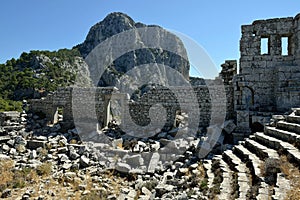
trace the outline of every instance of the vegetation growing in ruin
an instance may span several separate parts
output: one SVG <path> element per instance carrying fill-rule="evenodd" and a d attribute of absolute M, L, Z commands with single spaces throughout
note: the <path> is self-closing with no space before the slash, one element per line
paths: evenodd
<path fill-rule="evenodd" d="M 68 50 L 70 49 L 62 49 L 58 51 L 31 51 L 28 53 L 22 53 L 19 59 L 14 59 L 9 60 L 4 64 L 0 64 L 0 111 L 21 110 L 21 105 L 20 100 L 34 97 L 34 95 L 56 90 L 58 87 L 62 87 L 70 85 L 74 83 L 76 74 L 74 73 L 74 69 L 66 69 L 66 62 L 69 66 L 73 66 L 76 56 L 81 56 L 77 49 Z M 42 62 L 37 61 L 37 58 L 41 58 Z"/>
<path fill-rule="evenodd" d="M 291 185 L 291 190 L 287 192 L 286 199 L 292 200 L 296 200 L 299 199 L 300 195 L 300 178 L 299 180 L 300 174 L 299 169 L 291 163 L 289 162 L 287 157 L 285 156 L 281 156 L 280 159 L 280 168 L 282 173 L 285 174 L 290 181 Z"/>
<path fill-rule="evenodd" d="M 65 177 L 67 176 L 62 176 L 62 178 L 57 181 L 51 176 L 52 172 L 52 163 L 48 162 L 43 163 L 35 169 L 25 167 L 18 170 L 14 169 L 14 161 L 10 159 L 5 159 L 0 161 L 0 198 L 6 189 L 10 189 L 12 192 L 10 197 L 13 199 L 17 197 L 20 193 L 24 192 L 30 188 L 32 188 L 33 194 L 32 192 L 31 197 L 37 197 L 42 194 L 42 192 L 53 191 L 58 199 L 67 199 L 71 194 L 67 192 L 69 187 L 73 189 L 72 199 L 76 200 L 83 199 L 95 199 L 93 200 L 107 199 L 108 196 L 112 194 L 119 194 L 121 186 L 124 182 L 125 178 L 121 178 L 112 172 L 107 171 L 106 173 L 102 174 L 102 178 L 110 180 L 111 187 L 110 191 L 105 190 L 106 185 L 102 185 L 102 183 L 94 183 L 91 176 L 87 174 L 84 179 L 78 177 L 70 178 Z M 85 191 L 90 191 L 84 194 L 79 190 L 81 184 L 86 185 Z M 47 194 L 43 194 L 48 200 L 47 196 L 51 196 L 51 193 Z M 39 188 L 42 183 L 44 185 L 43 189 Z M 95 186 L 101 189 L 94 190 Z"/>

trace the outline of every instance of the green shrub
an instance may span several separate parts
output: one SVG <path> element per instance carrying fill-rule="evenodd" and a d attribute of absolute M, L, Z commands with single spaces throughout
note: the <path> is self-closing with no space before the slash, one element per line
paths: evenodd
<path fill-rule="evenodd" d="M 69 70 L 71 69 L 65 69 L 62 63 L 67 62 L 72 66 L 75 62 L 75 57 L 80 55 L 79 51 L 75 48 L 70 50 L 68 49 L 62 49 L 58 51 L 31 51 L 28 53 L 22 53 L 19 59 L 13 59 L 9 60 L 4 64 L 0 64 L 0 97 L 6 101 L 0 101 L 0 110 L 17 110 L 13 108 L 14 104 L 14 101 L 32 98 L 34 91 L 55 91 L 59 87 L 63 87 L 68 86 L 74 83 L 76 76 L 77 75 Z M 46 56 L 52 61 L 45 63 L 43 67 L 34 65 L 34 60 L 36 56 L 40 56 L 42 55 Z M 23 91 L 31 91 L 31 93 L 25 92 Z M 14 100 L 11 102 L 7 100 Z"/>
<path fill-rule="evenodd" d="M 22 111 L 22 102 L 18 101 L 8 100 L 6 100 L 0 97 L 0 112 L 7 111 L 20 111 L 18 112 Z"/>

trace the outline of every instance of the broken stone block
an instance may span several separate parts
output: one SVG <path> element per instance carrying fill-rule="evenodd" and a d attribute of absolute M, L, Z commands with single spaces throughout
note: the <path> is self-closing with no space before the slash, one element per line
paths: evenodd
<path fill-rule="evenodd" d="M 125 158 L 125 162 L 131 166 L 132 168 L 136 168 L 143 165 L 144 161 L 141 155 L 132 155 L 134 156 L 129 156 Z"/>
<path fill-rule="evenodd" d="M 36 150 L 32 150 L 30 153 L 29 159 L 30 158 L 31 159 L 35 159 L 37 157 L 37 153 Z"/>
<path fill-rule="evenodd" d="M 131 169 L 131 166 L 129 164 L 125 163 L 118 162 L 116 165 L 116 167 L 115 167 L 117 171 L 122 172 L 128 173 Z"/>
<path fill-rule="evenodd" d="M 150 190 L 149 191 L 146 187 L 142 187 L 142 193 L 147 196 L 151 196 L 151 194 L 152 194 Z"/>
<path fill-rule="evenodd" d="M 153 153 L 153 154 L 149 163 L 147 171 L 149 172 L 147 173 L 154 173 L 160 159 L 160 154 L 158 153 Z"/>
<path fill-rule="evenodd" d="M 11 197 L 11 190 L 9 189 L 7 189 L 3 191 L 1 197 L 2 198 L 6 198 Z"/>
<path fill-rule="evenodd" d="M 90 165 L 90 161 L 89 158 L 88 158 L 84 155 L 80 157 L 80 166 L 84 168 L 88 167 Z"/>
<path fill-rule="evenodd" d="M 12 147 L 14 146 L 15 142 L 16 141 L 12 139 L 11 140 L 9 136 L 1 136 L 0 138 L 0 142 L 2 137 L 5 137 L 9 140 L 5 140 L 8 141 L 5 143 Z"/>
<path fill-rule="evenodd" d="M 2 147 L 2 150 L 6 152 L 10 150 L 10 147 L 8 145 L 4 144 Z"/>
<path fill-rule="evenodd" d="M 67 147 L 61 147 L 57 149 L 57 152 L 60 153 L 65 153 L 69 150 L 68 149 Z"/>
<path fill-rule="evenodd" d="M 11 148 L 9 152 L 10 155 L 17 155 L 17 150 L 15 148 Z"/>
<path fill-rule="evenodd" d="M 65 162 L 69 162 L 69 158 L 66 156 L 68 155 L 62 154 L 57 155 L 59 156 L 60 160 L 60 162 L 64 163 Z"/>
<path fill-rule="evenodd" d="M 71 160 L 75 160 L 81 156 L 75 152 L 77 151 L 74 150 L 72 151 L 70 151 L 69 156 Z"/>
<path fill-rule="evenodd" d="M 62 166 L 63 169 L 68 170 L 72 167 L 72 163 L 64 163 Z"/>
<path fill-rule="evenodd" d="M 47 141 L 49 139 L 45 136 L 39 136 L 35 138 L 36 140 L 43 141 Z"/>
<path fill-rule="evenodd" d="M 118 149 L 122 147 L 123 145 L 123 139 L 121 138 L 117 139 L 116 139 L 112 141 L 112 144 L 113 148 Z"/>
<path fill-rule="evenodd" d="M 0 136 L 0 143 L 5 143 L 10 140 L 10 137 L 11 136 Z M 14 140 L 11 140 L 13 142 L 11 146 L 13 146 L 14 142 Z"/>
<path fill-rule="evenodd" d="M 2 154 L 0 154 L 0 161 L 5 160 L 11 159 L 10 158 L 10 157 L 6 155 Z"/>
<path fill-rule="evenodd" d="M 160 148 L 160 143 L 156 141 L 155 142 L 155 143 L 150 145 L 151 152 L 152 151 L 158 151 Z"/>
<path fill-rule="evenodd" d="M 228 120 L 224 122 L 224 126 L 223 129 L 227 134 L 231 134 L 234 130 L 236 128 L 236 124 L 232 121 L 234 120 Z"/>
<path fill-rule="evenodd" d="M 159 184 L 155 189 L 159 197 L 160 196 L 161 196 L 166 193 L 173 191 L 174 187 L 173 185 L 163 184 Z"/>
<path fill-rule="evenodd" d="M 46 142 L 44 141 L 33 140 L 29 140 L 28 142 L 27 140 L 27 148 L 30 149 L 36 149 L 40 147 L 42 148 L 46 148 L 45 147 Z"/>

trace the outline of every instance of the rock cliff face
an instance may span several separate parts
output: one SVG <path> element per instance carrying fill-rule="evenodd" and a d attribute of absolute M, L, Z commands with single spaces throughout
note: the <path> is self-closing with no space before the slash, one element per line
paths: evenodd
<path fill-rule="evenodd" d="M 149 48 L 144 48 L 129 52 L 124 54 L 118 58 L 114 60 L 113 64 L 107 68 L 102 77 L 99 81 L 98 86 L 112 86 L 116 85 L 119 81 L 120 77 L 130 70 L 137 66 L 149 63 L 153 63 L 162 64 L 170 67 L 176 70 L 182 74 L 187 81 L 189 78 L 189 62 L 180 56 L 173 53 L 165 50 L 161 48 L 157 49 Z M 87 36 L 85 41 L 81 44 L 77 46 L 80 52 L 84 58 L 98 45 L 102 42 L 111 37 L 119 33 L 130 30 L 134 29 L 152 27 L 163 30 L 161 27 L 152 25 L 148 26 L 141 23 L 137 23 L 127 15 L 122 13 L 111 13 L 102 21 L 94 25 L 90 30 Z M 178 52 L 183 52 L 184 57 L 188 58 L 187 57 L 186 51 L 182 42 L 178 37 L 167 31 L 167 37 L 171 42 L 178 50 Z M 164 36 L 157 35 L 157 38 L 153 38 L 159 42 L 162 42 L 164 38 L 159 38 Z M 91 68 L 95 66 L 90 66 L 90 71 L 95 71 Z M 147 73 L 146 69 L 143 73 Z"/>

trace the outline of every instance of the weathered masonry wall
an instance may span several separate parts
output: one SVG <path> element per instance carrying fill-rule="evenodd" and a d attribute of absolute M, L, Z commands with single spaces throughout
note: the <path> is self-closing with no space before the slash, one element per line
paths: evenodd
<path fill-rule="evenodd" d="M 162 122 L 162 115 L 158 115 L 152 116 L 150 111 L 155 105 L 160 104 L 166 111 L 166 122 L 163 128 L 168 129 L 173 127 L 175 122 L 175 117 L 177 112 L 184 112 L 188 114 L 190 120 L 189 123 L 198 123 L 194 126 L 205 127 L 209 126 L 213 103 L 216 113 L 225 108 L 220 106 L 225 103 L 227 107 L 227 118 L 233 115 L 232 105 L 233 101 L 233 91 L 231 86 L 223 86 L 221 80 L 214 80 L 220 82 L 214 85 L 212 80 L 207 83 L 214 86 L 202 85 L 191 87 L 156 87 L 146 93 L 137 101 L 130 101 L 129 96 L 125 94 L 118 93 L 117 88 L 106 87 L 104 88 L 70 88 L 60 89 L 53 94 L 49 95 L 45 98 L 41 99 L 31 100 L 30 104 L 32 112 L 44 112 L 50 123 L 56 123 L 57 119 L 58 107 L 63 111 L 63 121 L 69 125 L 74 123 L 74 117 L 77 121 L 89 123 L 99 123 L 101 127 L 106 126 L 109 121 L 113 118 L 121 119 L 121 123 L 126 126 L 132 126 L 134 122 L 137 126 L 146 126 L 151 122 L 150 117 L 153 121 Z M 94 122 L 93 116 L 94 111 L 97 116 L 97 122 Z M 96 104 L 92 106 L 86 105 L 93 100 Z M 72 105 L 75 101 L 76 105 L 72 110 Z M 76 110 L 76 118 L 73 114 L 74 109 Z M 226 100 L 226 94 L 228 98 Z"/>
<path fill-rule="evenodd" d="M 250 126 L 255 122 L 263 123 L 267 122 L 271 114 L 287 112 L 292 107 L 299 106 L 300 102 L 300 15 L 293 17 L 254 21 L 251 25 L 246 25 L 242 26 L 242 37 L 240 41 L 240 50 L 241 54 L 240 61 L 240 71 L 238 75 L 234 77 L 234 96 L 234 108 L 237 113 L 237 124 L 240 132 L 250 131 Z"/>
<path fill-rule="evenodd" d="M 168 88 L 156 88 L 150 91 L 146 94 L 137 102 L 130 103 L 130 113 L 134 121 L 141 125 L 145 125 L 150 122 L 149 113 L 149 108 L 157 103 L 161 103 L 167 112 L 167 119 L 166 128 L 173 127 L 174 123 L 175 116 L 177 111 L 188 113 L 189 117 L 195 119 L 198 113 L 193 113 L 194 111 L 197 112 L 197 108 L 200 112 L 199 126 L 207 126 L 209 121 L 211 105 L 211 100 L 209 94 L 208 88 L 204 86 L 200 86 L 198 87 L 191 88 L 186 87 Z M 191 94 L 194 94 L 195 99 L 191 98 Z M 158 119 L 162 116 L 157 116 Z M 177 96 L 174 94 L 176 92 Z"/>
<path fill-rule="evenodd" d="M 68 124 L 71 127 L 74 121 L 72 104 L 74 99 L 73 96 L 73 88 L 60 88 L 60 89 L 44 98 L 40 99 L 34 99 L 30 100 L 30 109 L 35 112 L 41 112 L 45 114 L 50 123 L 57 123 L 58 117 L 58 109 L 61 109 L 63 113 L 63 122 Z M 110 87 L 105 88 L 80 88 L 80 91 L 77 95 L 75 99 L 83 104 L 81 106 L 83 110 L 79 110 L 78 116 L 85 119 L 85 120 L 89 120 L 92 112 L 94 110 L 96 110 L 98 120 L 101 125 L 106 121 L 107 121 L 105 113 L 107 112 L 108 107 L 108 103 L 114 88 Z M 83 105 L 88 103 L 88 99 L 93 95 L 92 99 L 96 102 L 96 106 L 92 108 L 94 109 L 87 112 L 88 106 Z"/>
<path fill-rule="evenodd" d="M 225 87 L 226 99 L 226 120 L 234 119 L 236 118 L 236 114 L 234 108 L 234 89 L 233 78 L 236 74 L 237 76 L 237 61 L 235 60 L 227 60 L 221 65 L 222 69 L 221 72 L 219 74 L 219 79 L 220 77 L 223 81 Z"/>

